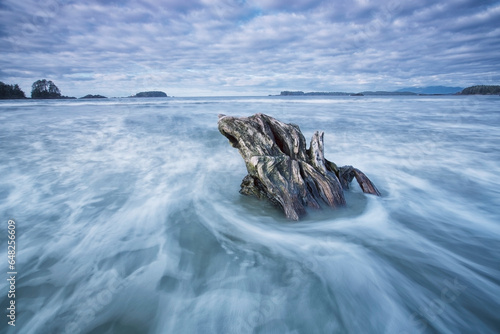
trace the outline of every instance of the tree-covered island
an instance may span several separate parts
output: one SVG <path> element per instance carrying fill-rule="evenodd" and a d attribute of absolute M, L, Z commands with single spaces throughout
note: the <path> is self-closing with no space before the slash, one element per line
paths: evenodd
<path fill-rule="evenodd" d="M 94 95 L 90 94 L 88 94 L 84 96 L 79 99 L 105 99 L 108 97 L 104 96 L 98 94 Z"/>
<path fill-rule="evenodd" d="M 75 97 L 70 97 L 62 95 L 59 89 L 51 80 L 42 79 L 35 81 L 32 85 L 31 98 L 34 99 L 75 99 Z"/>
<path fill-rule="evenodd" d="M 144 92 L 140 92 L 133 96 L 129 96 L 133 98 L 154 97 L 168 97 L 167 94 L 161 91 L 148 91 Z"/>

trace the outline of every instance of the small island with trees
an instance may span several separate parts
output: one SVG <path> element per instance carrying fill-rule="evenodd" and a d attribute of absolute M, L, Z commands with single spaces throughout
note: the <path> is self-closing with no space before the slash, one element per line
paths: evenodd
<path fill-rule="evenodd" d="M 129 96 L 132 98 L 136 98 L 155 97 L 168 97 L 167 94 L 161 91 L 147 91 L 145 92 L 140 92 L 134 95 L 135 96 Z"/>
<path fill-rule="evenodd" d="M 73 97 L 63 96 L 60 91 L 58 87 L 50 80 L 43 79 L 35 81 L 32 85 L 31 98 L 34 99 L 76 99 Z"/>
<path fill-rule="evenodd" d="M 95 95 L 89 94 L 87 95 L 86 95 L 80 98 L 81 99 L 105 99 L 108 97 L 97 94 Z"/>

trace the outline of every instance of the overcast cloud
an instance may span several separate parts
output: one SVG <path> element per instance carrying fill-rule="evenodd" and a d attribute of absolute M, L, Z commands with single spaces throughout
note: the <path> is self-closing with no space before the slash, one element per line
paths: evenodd
<path fill-rule="evenodd" d="M 124 1 L 0 0 L 0 81 L 11 84 L 18 83 L 29 96 L 32 81 L 44 78 L 53 80 L 65 95 L 103 94 L 109 96 L 126 96 L 147 90 L 161 90 L 176 96 L 225 95 L 256 95 L 279 94 L 280 90 L 335 91 L 389 90 L 412 86 L 443 85 L 464 87 L 476 84 L 500 84 L 500 1 L 458 0 L 441 1 L 359 0 L 355 1 L 283 0 L 208 0 Z"/>

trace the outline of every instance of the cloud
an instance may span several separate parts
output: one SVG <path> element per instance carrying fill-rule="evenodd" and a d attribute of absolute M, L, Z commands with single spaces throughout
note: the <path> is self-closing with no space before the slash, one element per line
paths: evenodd
<path fill-rule="evenodd" d="M 299 0 L 295 1 L 279 0 L 255 0 L 250 3 L 263 10 L 272 10 L 277 11 L 288 12 L 308 10 L 318 6 L 323 1 L 317 0 Z"/>
<path fill-rule="evenodd" d="M 500 3 L 492 1 L 449 0 L 437 3 L 429 1 L 405 3 L 397 1 L 320 1 L 242 0 L 156 1 L 152 0 L 116 2 L 91 0 L 86 2 L 54 0 L 16 2 L 5 0 L 0 8 L 0 47 L 2 51 L 1 81 L 21 84 L 27 91 L 33 81 L 46 77 L 56 82 L 65 95 L 84 95 L 91 91 L 111 96 L 125 96 L 150 88 L 165 90 L 169 95 L 224 94 L 261 94 L 278 93 L 280 89 L 333 90 L 395 89 L 399 86 L 437 84 L 460 86 L 498 80 L 500 37 Z"/>

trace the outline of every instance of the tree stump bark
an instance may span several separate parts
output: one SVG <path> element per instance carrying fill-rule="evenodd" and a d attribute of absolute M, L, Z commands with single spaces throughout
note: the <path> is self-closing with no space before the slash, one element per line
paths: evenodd
<path fill-rule="evenodd" d="M 348 189 L 350 183 L 355 177 L 363 192 L 380 196 L 380 193 L 366 175 L 359 170 L 350 166 L 337 167 L 335 163 L 328 161 L 324 156 L 324 132 L 315 132 L 307 150 L 305 138 L 296 124 L 286 124 L 264 114 L 259 113 L 249 117 L 233 117 L 219 114 L 218 129 L 228 139 L 232 146 L 238 149 L 245 162 L 248 174 L 242 181 L 240 193 L 268 200 L 281 208 L 289 219 L 298 220 L 306 214 L 306 207 L 320 208 L 322 203 L 334 208 L 346 205 L 343 189 Z"/>

